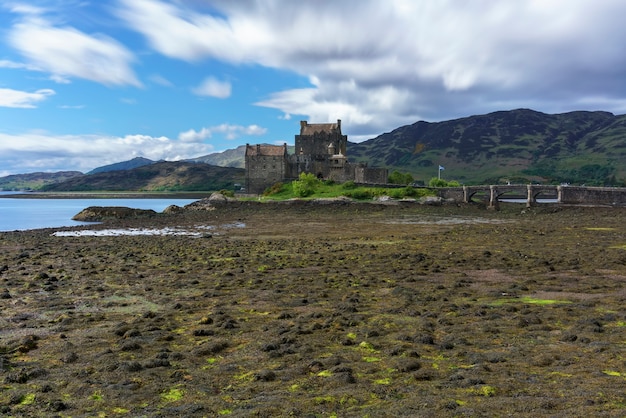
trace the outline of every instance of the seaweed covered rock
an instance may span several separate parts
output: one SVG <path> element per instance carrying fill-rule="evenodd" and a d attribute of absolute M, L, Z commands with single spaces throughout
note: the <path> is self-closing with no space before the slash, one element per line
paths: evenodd
<path fill-rule="evenodd" d="M 147 217 L 156 215 L 156 211 L 149 209 L 137 209 L 125 207 L 109 207 L 91 206 L 84 209 L 73 217 L 72 219 L 76 221 L 93 222 L 99 222 L 112 219 L 125 219 L 132 218 Z"/>

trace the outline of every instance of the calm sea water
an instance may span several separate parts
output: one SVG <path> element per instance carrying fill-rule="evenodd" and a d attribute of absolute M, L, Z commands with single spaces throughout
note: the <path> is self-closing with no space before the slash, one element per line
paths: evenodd
<path fill-rule="evenodd" d="M 41 199 L 19 198 L 0 198 L 0 231 L 7 231 L 81 225 L 87 223 L 70 220 L 71 218 L 85 208 L 91 206 L 122 206 L 140 209 L 150 209 L 160 212 L 170 205 L 184 206 L 198 199 L 85 199 Z M 8 194 L 5 192 L 0 192 L 0 194 Z"/>

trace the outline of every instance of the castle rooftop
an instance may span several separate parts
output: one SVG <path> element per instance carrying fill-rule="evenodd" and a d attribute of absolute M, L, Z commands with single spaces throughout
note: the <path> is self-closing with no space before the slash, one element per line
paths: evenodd
<path fill-rule="evenodd" d="M 286 144 L 281 146 L 273 145 L 259 144 L 255 145 L 251 145 L 247 144 L 246 149 L 246 156 L 283 156 L 286 152 Z"/>
<path fill-rule="evenodd" d="M 341 130 L 341 120 L 338 120 L 337 123 L 326 123 L 310 124 L 306 121 L 300 121 L 301 127 L 300 135 L 308 136 L 312 136 L 316 133 L 326 133 L 330 134 Z"/>

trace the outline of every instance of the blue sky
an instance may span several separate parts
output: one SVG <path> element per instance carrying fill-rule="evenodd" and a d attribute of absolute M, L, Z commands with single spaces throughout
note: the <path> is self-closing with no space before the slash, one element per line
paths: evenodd
<path fill-rule="evenodd" d="M 621 0 L 517 0 L 513 1 L 401 0 L 370 1 L 278 0 L 93 0 L 0 1 L 0 176 L 38 171 L 83 170 L 136 157 L 173 160 L 196 157 L 250 143 L 292 143 L 301 119 L 321 123 L 342 119 L 342 128 L 351 141 L 362 141 L 418 120 L 439 121 L 502 110 L 528 108 L 552 114 L 576 110 L 600 110 L 626 114 L 626 55 L 621 44 L 626 37 L 626 3 Z"/>

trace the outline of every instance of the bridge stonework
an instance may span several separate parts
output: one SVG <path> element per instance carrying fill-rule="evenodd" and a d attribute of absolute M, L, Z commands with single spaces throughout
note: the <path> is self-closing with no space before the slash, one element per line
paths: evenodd
<path fill-rule="evenodd" d="M 576 204 L 626 206 L 626 188 L 610 187 L 602 187 L 535 185 L 530 184 L 526 185 L 488 185 L 441 188 L 437 189 L 439 196 L 445 199 L 467 203 L 471 202 L 475 195 L 483 196 L 483 200 L 488 201 L 488 207 L 496 209 L 501 199 L 506 198 L 512 198 L 525 199 L 527 208 L 537 203 L 537 198 L 555 199 L 557 203 L 566 204 Z"/>

